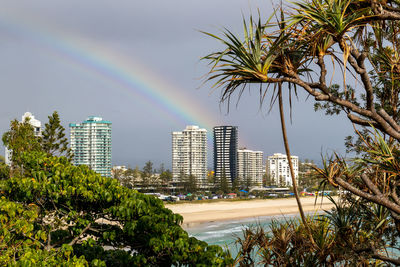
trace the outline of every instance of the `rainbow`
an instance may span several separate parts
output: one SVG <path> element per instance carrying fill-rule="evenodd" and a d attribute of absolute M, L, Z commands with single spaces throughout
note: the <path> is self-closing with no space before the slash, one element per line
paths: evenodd
<path fill-rule="evenodd" d="M 92 72 L 104 79 L 110 80 L 134 95 L 135 97 L 139 97 L 158 109 L 161 114 L 176 124 L 185 125 L 198 125 L 208 130 L 209 140 L 212 134 L 211 130 L 213 126 L 222 124 L 209 111 L 185 94 L 183 89 L 179 88 L 159 74 L 137 61 L 128 60 L 123 55 L 100 44 L 94 43 L 85 39 L 81 39 L 58 28 L 54 30 L 44 23 L 40 23 L 37 18 L 28 20 L 29 15 L 25 14 L 15 17 L 11 17 L 4 14 L 0 14 L 0 26 L 5 28 L 10 34 L 17 35 L 22 34 L 29 37 L 37 46 L 53 53 L 71 64 L 82 66 L 84 71 Z"/>

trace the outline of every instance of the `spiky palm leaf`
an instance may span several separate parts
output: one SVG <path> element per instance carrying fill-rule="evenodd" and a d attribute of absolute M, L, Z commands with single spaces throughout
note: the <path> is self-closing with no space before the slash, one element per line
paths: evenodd
<path fill-rule="evenodd" d="M 372 15 L 370 7 L 359 7 L 354 0 L 313 0 L 309 2 L 295 2 L 297 14 L 295 14 L 291 17 L 290 26 L 297 25 L 302 25 L 308 34 L 310 45 L 317 52 L 317 47 L 327 49 L 335 42 L 347 46 L 346 41 L 351 41 L 355 36 L 350 37 L 349 33 L 354 29 L 363 27 L 367 24 L 368 20 Z M 320 45 L 324 43 L 324 47 Z"/>
<path fill-rule="evenodd" d="M 256 24 L 251 16 L 248 24 L 243 19 L 244 35 L 244 41 L 240 41 L 240 38 L 235 35 L 230 31 L 225 29 L 222 38 L 210 33 L 202 32 L 218 40 L 226 46 L 225 50 L 212 53 L 202 58 L 203 60 L 207 60 L 212 67 L 206 81 L 215 81 L 212 87 L 223 87 L 222 101 L 227 100 L 238 88 L 241 92 L 246 85 L 254 83 L 263 83 L 267 82 L 269 78 L 282 75 L 286 71 L 290 70 L 297 73 L 301 73 L 307 70 L 299 68 L 304 64 L 303 58 L 305 48 L 300 46 L 294 47 L 291 43 L 291 35 L 283 31 L 279 31 L 271 33 L 267 33 L 265 29 L 277 26 L 277 23 L 270 23 L 271 17 L 264 25 L 259 18 Z"/>

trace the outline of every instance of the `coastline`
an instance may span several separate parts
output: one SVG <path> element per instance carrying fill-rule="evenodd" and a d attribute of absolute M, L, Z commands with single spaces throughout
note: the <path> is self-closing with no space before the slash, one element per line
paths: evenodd
<path fill-rule="evenodd" d="M 184 219 L 182 225 L 183 228 L 187 228 L 197 226 L 200 224 L 208 223 L 218 221 L 224 221 L 236 219 L 252 218 L 257 219 L 258 217 L 291 214 L 297 214 L 298 210 L 297 203 L 295 198 L 284 198 L 282 199 L 260 199 L 237 201 L 221 201 L 201 203 L 186 203 L 168 204 L 164 206 L 170 209 L 175 213 L 182 215 Z M 315 212 L 329 210 L 334 206 L 326 197 L 322 198 L 320 196 L 315 204 L 315 197 L 301 197 L 301 201 L 303 206 L 304 212 Z"/>

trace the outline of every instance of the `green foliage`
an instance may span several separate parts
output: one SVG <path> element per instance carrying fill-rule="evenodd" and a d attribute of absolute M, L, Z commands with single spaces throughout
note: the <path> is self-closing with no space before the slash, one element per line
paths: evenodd
<path fill-rule="evenodd" d="M 60 124 L 60 120 L 57 112 L 56 111 L 49 117 L 49 122 L 45 124 L 45 128 L 41 136 L 36 136 L 33 127 L 30 123 L 27 117 L 24 122 L 19 122 L 16 120 L 11 121 L 10 126 L 10 130 L 3 134 L 2 139 L 4 146 L 11 150 L 11 168 L 13 172 L 17 171 L 19 168 L 22 172 L 21 155 L 25 152 L 43 151 L 51 155 L 61 155 L 65 154 L 69 159 L 71 157 L 70 150 L 68 147 L 68 141 L 64 134 L 65 128 Z"/>
<path fill-rule="evenodd" d="M 227 178 L 225 174 L 225 172 L 223 172 L 221 176 L 218 180 L 219 180 L 219 190 L 223 192 L 224 193 L 228 193 L 229 191 L 229 186 Z"/>
<path fill-rule="evenodd" d="M 319 182 L 318 176 L 315 172 L 313 168 L 313 167 L 317 166 L 311 161 L 311 162 L 307 159 L 305 159 L 303 163 L 303 161 L 299 161 L 298 176 L 298 183 L 300 188 L 307 189 L 307 191 L 317 191 Z"/>
<path fill-rule="evenodd" d="M 247 190 L 249 190 L 253 185 L 253 183 L 251 177 L 245 177 L 245 178 L 242 183 L 242 186 Z"/>
<path fill-rule="evenodd" d="M 123 186 L 125 186 L 129 188 L 133 188 L 135 186 L 139 186 L 140 184 L 139 180 L 140 182 L 142 179 L 142 172 L 140 171 L 138 166 L 137 166 L 133 169 L 129 168 L 124 172 L 121 175 L 119 179 L 119 180 Z"/>
<path fill-rule="evenodd" d="M 354 104 L 356 106 L 360 106 L 360 104 L 355 97 L 355 89 L 350 86 L 351 85 L 346 85 L 346 90 L 345 92 L 340 90 L 340 86 L 338 84 L 334 84 L 329 88 L 330 90 L 332 95 L 336 97 L 345 99 L 350 102 Z M 317 111 L 321 110 L 325 111 L 325 115 L 337 115 L 344 111 L 341 105 L 337 104 L 338 103 L 326 102 L 317 102 L 315 103 L 314 104 L 314 110 Z"/>
<path fill-rule="evenodd" d="M 238 237 L 236 241 L 239 251 L 235 262 L 240 266 L 257 266 L 261 265 L 270 266 L 382 266 L 382 261 L 371 258 L 369 242 L 373 242 L 386 233 L 390 232 L 388 225 L 383 218 L 389 217 L 386 211 L 378 212 L 370 207 L 361 207 L 360 203 L 340 204 L 334 202 L 336 207 L 326 215 L 314 215 L 307 218 L 314 242 L 313 244 L 307 236 L 307 230 L 299 219 L 287 220 L 283 222 L 273 221 L 267 230 L 259 226 L 246 227 L 243 231 L 243 237 Z M 376 245 L 385 250 L 384 241 Z M 378 229 L 370 226 L 376 226 L 377 220 L 381 222 Z M 380 219 L 375 219 L 377 214 L 381 215 Z M 358 209 L 363 211 L 360 213 L 354 211 Z M 365 209 L 370 212 L 364 213 Z"/>
<path fill-rule="evenodd" d="M 197 192 L 198 188 L 197 184 L 197 180 L 195 176 L 191 174 L 187 177 L 187 179 L 184 184 L 184 188 L 186 192 L 190 193 L 194 193 Z"/>
<path fill-rule="evenodd" d="M 113 167 L 112 172 L 112 176 L 113 178 L 118 180 L 121 184 L 122 185 L 126 187 L 131 188 L 131 183 L 130 179 L 126 176 L 126 170 L 122 169 L 114 169 Z"/>
<path fill-rule="evenodd" d="M 269 186 L 274 185 L 274 182 L 271 176 L 267 171 L 263 176 L 263 186 Z"/>
<path fill-rule="evenodd" d="M 154 172 L 153 171 L 153 164 L 151 161 L 147 161 L 149 162 L 146 162 L 144 167 L 143 167 L 141 175 L 142 179 L 142 187 L 145 191 L 150 185 L 152 185 L 154 181 L 153 176 Z"/>
<path fill-rule="evenodd" d="M 316 102 L 315 109 L 325 111 L 326 116 L 344 113 L 355 128 L 358 140 L 351 137 L 346 138 L 347 148 L 358 153 L 360 157 L 350 161 L 336 154 L 328 159 L 323 159 L 323 168 L 315 168 L 319 175 L 322 187 L 333 186 L 344 192 L 344 206 L 338 204 L 335 210 L 322 219 L 314 219 L 307 223 L 304 219 L 302 224 L 278 225 L 272 228 L 272 237 L 262 239 L 258 246 L 266 264 L 281 266 L 360 266 L 386 264 L 400 265 L 398 246 L 400 238 L 400 199 L 399 195 L 400 159 L 400 44 L 398 40 L 400 28 L 400 3 L 396 1 L 318 0 L 300 0 L 289 5 L 276 8 L 273 15 L 279 12 L 264 24 L 254 21 L 250 16 L 250 23 L 244 22 L 244 39 L 239 38 L 226 28 L 221 37 L 207 34 L 225 46 L 221 51 L 214 52 L 204 57 L 211 67 L 206 79 L 222 89 L 221 101 L 229 101 L 235 92 L 240 99 L 245 88 L 256 89 L 260 96 L 260 104 L 272 88 L 271 107 L 279 95 L 280 110 L 282 110 L 282 90 L 288 91 L 290 107 L 292 92 L 301 87 Z M 243 253 L 244 265 L 252 265 L 246 249 Z M 354 88 L 347 85 L 348 73 L 356 82 Z M 372 129 L 377 132 L 359 131 L 357 126 Z M 335 70 L 341 70 L 341 75 L 335 75 Z"/>
<path fill-rule="evenodd" d="M 153 174 L 153 163 L 151 161 L 147 161 L 149 162 L 146 162 L 144 168 L 143 166 L 143 170 L 142 173 L 144 177 L 148 177 L 148 178 L 152 176 Z"/>
<path fill-rule="evenodd" d="M 234 178 L 232 182 L 232 188 L 231 186 L 232 192 L 235 192 L 239 190 L 239 180 L 238 178 Z"/>
<path fill-rule="evenodd" d="M 35 135 L 33 126 L 29 122 L 29 117 L 23 122 L 19 122 L 16 120 L 11 121 L 10 126 L 10 130 L 4 133 L 2 137 L 3 144 L 9 149 L 12 150 L 12 154 L 11 158 L 12 164 L 12 168 L 16 168 L 21 167 L 22 161 L 21 157 L 24 152 L 38 151 L 42 151 L 41 143 L 39 138 Z"/>
<path fill-rule="evenodd" d="M 163 183 L 166 184 L 171 181 L 172 181 L 173 175 L 171 171 L 170 170 L 166 170 L 160 173 L 160 178 Z"/>
<path fill-rule="evenodd" d="M 230 258 L 219 246 L 209 246 L 205 243 L 189 236 L 180 226 L 183 217 L 165 208 L 161 200 L 142 194 L 119 185 L 117 180 L 100 176 L 85 166 L 74 166 L 64 157 L 53 157 L 41 152 L 21 153 L 21 161 L 24 165 L 25 172 L 0 182 L 0 265 L 11 264 L 25 265 L 62 266 L 117 266 L 158 266 L 183 265 L 224 266 L 231 262 Z"/>
<path fill-rule="evenodd" d="M 8 178 L 10 174 L 10 170 L 9 166 L 4 163 L 1 163 L 0 161 L 0 179 L 4 179 Z"/>
<path fill-rule="evenodd" d="M 2 156 L 0 156 L 0 179 L 4 179 L 9 177 L 9 172 L 10 172 L 9 168 L 10 167 L 5 164 L 5 158 Z"/>
<path fill-rule="evenodd" d="M 68 146 L 68 140 L 64 133 L 65 129 L 61 124 L 59 116 L 57 111 L 54 111 L 52 115 L 48 117 L 49 121 L 45 125 L 45 127 L 42 133 L 41 142 L 42 147 L 45 152 L 51 155 L 58 156 L 65 155 L 67 158 L 71 157 L 71 152 Z"/>

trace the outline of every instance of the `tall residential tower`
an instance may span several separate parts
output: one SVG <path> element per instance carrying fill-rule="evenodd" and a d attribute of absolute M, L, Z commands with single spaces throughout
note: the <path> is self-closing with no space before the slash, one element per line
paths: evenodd
<path fill-rule="evenodd" d="M 269 175 L 271 180 L 275 185 L 288 186 L 292 186 L 292 182 L 288 160 L 287 155 L 279 153 L 275 153 L 273 156 L 269 156 L 267 160 L 267 175 Z M 298 178 L 298 156 L 291 156 L 296 181 Z"/>
<path fill-rule="evenodd" d="M 243 148 L 238 150 L 238 178 L 242 184 L 247 184 L 255 186 L 262 186 L 263 170 L 263 151 L 254 151 Z"/>
<path fill-rule="evenodd" d="M 70 137 L 71 151 L 73 154 L 73 161 L 74 165 L 86 165 L 103 176 L 111 177 L 111 122 L 103 120 L 101 117 L 90 116 L 87 120 L 77 124 L 70 123 Z"/>
<path fill-rule="evenodd" d="M 233 182 L 233 180 L 237 178 L 237 161 L 238 139 L 238 126 L 217 126 L 213 128 L 214 140 L 214 164 L 215 178 L 220 179 L 224 174 L 228 182 Z"/>
<path fill-rule="evenodd" d="M 207 129 L 201 129 L 197 126 L 188 126 L 182 132 L 172 132 L 172 162 L 173 180 L 176 182 L 183 182 L 179 180 L 182 174 L 186 176 L 193 175 L 197 180 L 198 185 L 202 185 L 205 183 L 207 174 Z"/>

